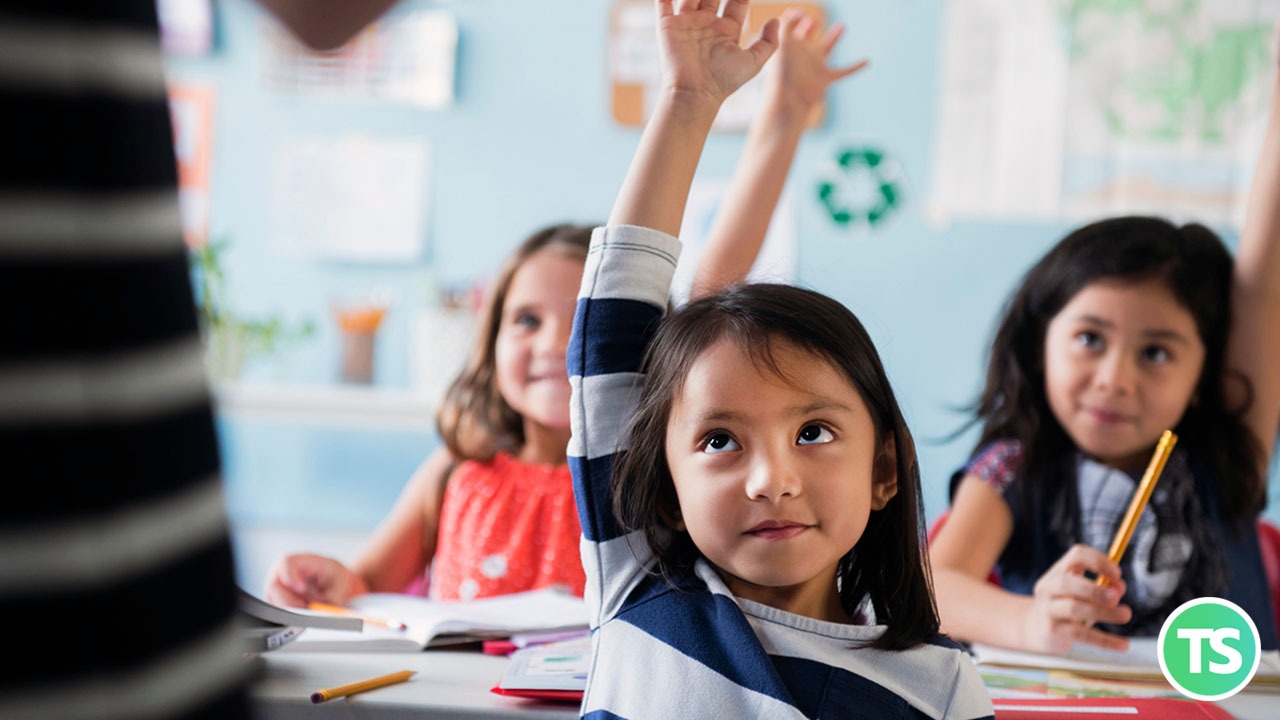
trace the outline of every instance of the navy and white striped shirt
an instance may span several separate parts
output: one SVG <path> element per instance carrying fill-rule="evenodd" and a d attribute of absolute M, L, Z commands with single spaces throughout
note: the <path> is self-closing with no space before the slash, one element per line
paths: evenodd
<path fill-rule="evenodd" d="M 587 580 L 585 595 L 593 629 L 592 667 L 582 707 L 582 717 L 595 719 L 696 717 L 755 718 L 980 718 L 993 716 L 991 701 L 973 664 L 961 647 L 944 638 L 902 652 L 853 647 L 877 639 L 884 627 L 847 625 L 808 618 L 733 596 L 711 566 L 699 559 L 693 576 L 675 586 L 651 572 L 654 557 L 641 532 L 623 534 L 614 519 L 610 490 L 611 465 L 625 445 L 627 424 L 635 410 L 643 377 L 637 370 L 664 309 L 679 251 L 677 239 L 645 227 L 617 226 L 596 229 L 586 265 L 567 359 L 572 388 L 570 461 L 583 531 L 582 554 Z"/>

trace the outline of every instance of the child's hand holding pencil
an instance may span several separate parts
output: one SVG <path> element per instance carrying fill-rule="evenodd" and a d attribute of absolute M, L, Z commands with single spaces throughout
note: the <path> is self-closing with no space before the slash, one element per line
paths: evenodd
<path fill-rule="evenodd" d="M 1131 608 L 1120 603 L 1126 589 L 1119 564 L 1143 510 L 1149 500 L 1177 438 L 1171 431 L 1165 431 L 1157 445 L 1151 460 L 1112 542 L 1109 553 L 1081 544 L 1075 545 L 1037 581 L 1024 626 L 1029 644 L 1042 652 L 1065 653 L 1077 642 L 1091 644 L 1110 650 L 1123 651 L 1129 647 L 1127 639 L 1095 628 L 1098 623 L 1125 624 L 1132 618 Z"/>

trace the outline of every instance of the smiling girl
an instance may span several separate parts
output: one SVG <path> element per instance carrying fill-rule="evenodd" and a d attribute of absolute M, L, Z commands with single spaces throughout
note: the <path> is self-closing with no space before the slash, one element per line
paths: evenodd
<path fill-rule="evenodd" d="M 1070 234 L 1030 269 L 1012 297 L 997 330 L 976 417 L 983 427 L 975 454 L 952 481 L 953 507 L 930 547 L 943 628 L 962 639 L 1044 652 L 1066 652 L 1078 641 L 1120 651 L 1130 635 L 1154 636 L 1169 613 L 1191 598 L 1216 595 L 1233 601 L 1252 616 L 1264 648 L 1277 648 L 1275 619 L 1262 563 L 1256 524 L 1267 499 L 1267 471 L 1280 421 L 1280 104 L 1280 86 L 1274 86 L 1267 135 L 1254 177 L 1238 255 L 1234 261 L 1217 235 L 1198 223 L 1179 226 L 1153 217 L 1123 217 L 1092 223 Z M 1105 555 L 1161 433 L 1170 428 L 1180 437 L 1120 565 Z M 999 573 L 1000 587 L 986 581 L 993 566 Z"/>

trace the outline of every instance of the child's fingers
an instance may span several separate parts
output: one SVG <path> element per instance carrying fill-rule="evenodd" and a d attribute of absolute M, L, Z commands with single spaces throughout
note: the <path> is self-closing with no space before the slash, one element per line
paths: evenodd
<path fill-rule="evenodd" d="M 1073 639 L 1077 642 L 1085 643 L 1116 652 L 1123 652 L 1128 650 L 1129 642 L 1127 638 L 1102 631 L 1095 628 L 1081 626 Z"/>
<path fill-rule="evenodd" d="M 831 76 L 832 82 L 842 79 L 860 71 L 869 64 L 869 60 L 863 59 L 849 66 L 832 71 Z"/>
<path fill-rule="evenodd" d="M 277 605 L 289 607 L 304 607 L 307 603 L 307 599 L 295 592 L 277 579 L 274 577 L 268 585 L 265 593 L 267 601 Z"/>
<path fill-rule="evenodd" d="M 1049 617 L 1056 622 L 1071 622 L 1084 627 L 1091 627 L 1097 623 L 1122 624 L 1128 622 L 1132 615 L 1130 608 L 1125 605 L 1110 606 L 1102 605 L 1075 596 L 1059 596 L 1052 599 L 1046 607 Z"/>
<path fill-rule="evenodd" d="M 820 50 L 824 56 L 828 56 L 844 32 L 846 26 L 842 23 L 837 23 L 830 27 L 824 35 L 819 45 Z"/>
<path fill-rule="evenodd" d="M 757 68 L 765 63 L 778 47 L 779 43 L 779 32 L 780 24 L 778 18 L 771 18 L 766 22 L 757 36 L 746 48 L 753 56 L 756 62 Z"/>
<path fill-rule="evenodd" d="M 804 12 L 798 8 L 793 7 L 784 11 L 780 18 L 780 35 L 784 38 L 789 38 L 796 34 L 796 31 L 801 19 L 805 17 Z"/>
<path fill-rule="evenodd" d="M 815 19 L 807 14 L 803 14 L 797 24 L 796 30 L 800 37 L 807 42 L 810 41 L 817 26 Z"/>
<path fill-rule="evenodd" d="M 728 0 L 724 7 L 723 13 L 723 17 L 733 20 L 740 28 L 745 25 L 749 7 L 749 0 Z"/>
<path fill-rule="evenodd" d="M 1061 565 L 1066 572 L 1077 574 L 1082 574 L 1088 571 L 1100 576 L 1106 576 L 1112 583 L 1121 581 L 1121 573 L 1118 565 L 1110 560 L 1108 556 L 1097 549 L 1081 544 L 1076 544 L 1069 549 L 1055 565 Z"/>
<path fill-rule="evenodd" d="M 674 0 L 656 0 L 656 6 L 659 19 L 660 18 L 669 17 L 675 14 L 674 5 Z"/>

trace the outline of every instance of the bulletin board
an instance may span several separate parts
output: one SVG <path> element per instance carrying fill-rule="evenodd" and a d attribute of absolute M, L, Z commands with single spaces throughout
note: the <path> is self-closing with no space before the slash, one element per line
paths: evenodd
<path fill-rule="evenodd" d="M 612 115 L 616 122 L 627 126 L 642 127 L 655 104 L 660 84 L 660 67 L 655 13 L 652 0 L 615 0 L 610 17 L 608 61 Z M 723 131 L 744 131 L 760 106 L 763 96 L 763 72 L 734 93 L 723 105 L 712 129 Z M 821 4 L 816 2 L 753 2 L 750 6 L 743 37 L 744 41 L 753 37 L 769 19 L 781 16 L 788 8 L 797 7 L 804 10 L 817 20 L 819 34 L 825 30 L 826 14 Z M 821 124 L 825 108 L 824 102 L 816 108 L 809 122 L 810 128 Z"/>

